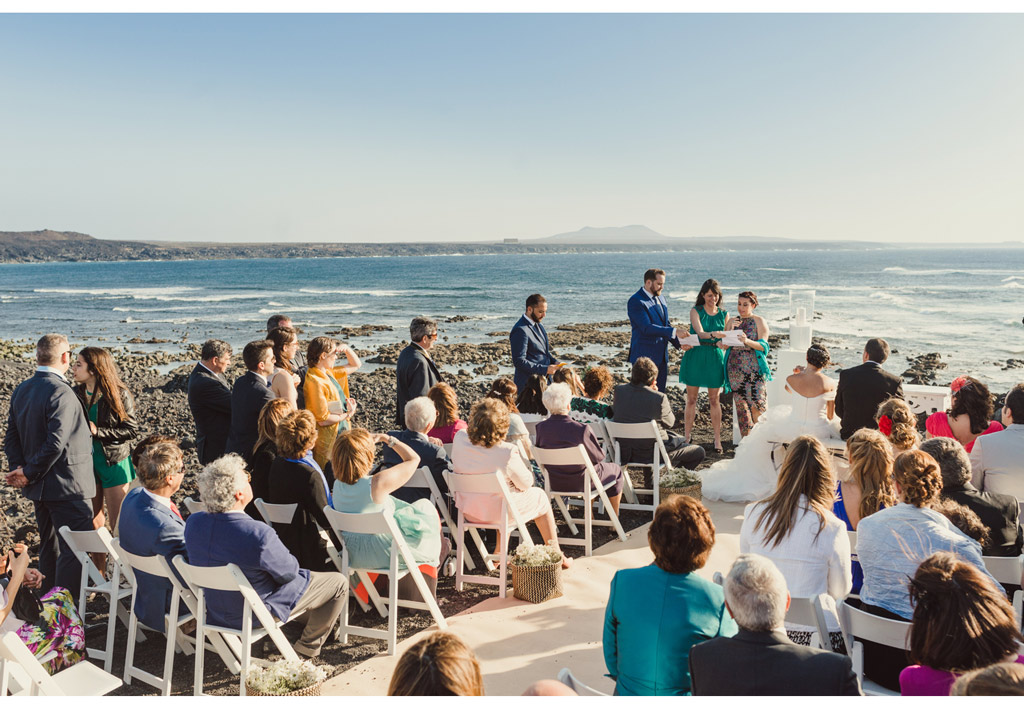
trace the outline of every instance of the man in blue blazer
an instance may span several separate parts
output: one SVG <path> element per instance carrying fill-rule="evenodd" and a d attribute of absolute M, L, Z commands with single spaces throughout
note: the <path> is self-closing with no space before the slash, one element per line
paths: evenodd
<path fill-rule="evenodd" d="M 510 333 L 511 352 L 514 369 L 514 381 L 518 390 L 522 391 L 530 375 L 534 374 L 550 376 L 556 370 L 558 362 L 551 353 L 547 333 L 541 322 L 546 313 L 547 307 L 546 299 L 541 294 L 531 294 L 526 301 L 526 312 L 516 323 Z"/>
<path fill-rule="evenodd" d="M 236 453 L 242 456 L 248 466 L 251 467 L 254 447 L 258 438 L 258 418 L 265 404 L 274 399 L 275 395 L 268 385 L 267 379 L 273 368 L 273 343 L 268 340 L 259 340 L 246 344 L 243 350 L 243 360 L 248 372 L 235 381 L 231 394 L 231 423 L 224 453 Z"/>
<path fill-rule="evenodd" d="M 122 503 L 119 525 L 119 541 L 126 552 L 141 556 L 164 556 L 170 565 L 173 556 L 181 555 L 188 560 L 184 536 L 185 522 L 171 497 L 179 490 L 184 477 L 183 454 L 176 443 L 156 443 L 143 452 L 136 469 L 141 486 L 130 491 Z M 137 588 L 134 610 L 140 621 L 148 627 L 162 631 L 165 627 L 165 615 L 169 611 L 172 588 L 170 581 L 136 570 Z M 183 603 L 180 611 L 186 611 Z"/>
<path fill-rule="evenodd" d="M 39 570 L 45 576 L 42 586 L 44 593 L 55 585 L 67 589 L 78 600 L 82 567 L 58 531 L 63 525 L 74 531 L 93 530 L 91 501 L 96 491 L 92 457 L 93 443 L 84 407 L 64 376 L 70 364 L 70 348 L 67 338 L 58 334 L 47 334 L 38 341 L 36 351 L 36 373 L 17 387 L 11 397 L 4 447 L 10 470 L 6 477 L 7 484 L 22 489 L 25 497 L 34 503 L 40 541 Z"/>
<path fill-rule="evenodd" d="M 657 389 L 664 393 L 666 389 L 668 366 L 667 346 L 670 342 L 676 349 L 680 348 L 678 338 L 687 336 L 687 333 L 670 325 L 666 301 L 661 294 L 665 283 L 665 272 L 660 269 L 648 269 L 644 275 L 644 286 L 631 296 L 628 302 L 627 309 L 632 330 L 629 354 L 629 362 L 634 364 L 639 357 L 648 357 L 658 366 Z"/>

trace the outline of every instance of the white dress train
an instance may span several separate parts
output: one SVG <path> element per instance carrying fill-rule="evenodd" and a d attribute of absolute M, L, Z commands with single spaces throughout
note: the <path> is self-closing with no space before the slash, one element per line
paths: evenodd
<path fill-rule="evenodd" d="M 826 414 L 827 402 L 835 399 L 835 392 L 831 391 L 809 399 L 794 393 L 794 405 L 773 406 L 763 414 L 748 436 L 741 441 L 732 459 L 719 461 L 701 472 L 702 482 L 702 496 L 708 499 L 731 502 L 760 500 L 770 495 L 776 488 L 778 472 L 772 460 L 773 442 L 787 442 L 801 435 L 810 434 L 821 440 L 839 437 L 838 419 L 830 422 Z"/>

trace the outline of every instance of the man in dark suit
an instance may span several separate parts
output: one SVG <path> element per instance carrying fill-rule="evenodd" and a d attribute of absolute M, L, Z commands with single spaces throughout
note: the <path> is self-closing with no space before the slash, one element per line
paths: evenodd
<path fill-rule="evenodd" d="M 734 563 L 724 583 L 726 606 L 740 629 L 733 637 L 716 637 L 691 647 L 689 658 L 692 693 L 697 696 L 862 696 L 849 656 L 796 644 L 789 640 L 783 626 L 790 599 L 784 577 L 769 559 L 755 554 L 742 554 Z"/>
<path fill-rule="evenodd" d="M 514 383 L 519 391 L 523 390 L 530 376 L 534 374 L 551 376 L 557 368 L 557 361 L 551 352 L 547 332 L 541 322 L 547 311 L 546 299 L 541 294 L 531 294 L 526 301 L 526 311 L 513 327 L 510 333 L 511 356 L 514 368 Z"/>
<path fill-rule="evenodd" d="M 184 537 L 185 522 L 171 497 L 179 490 L 184 477 L 184 466 L 182 452 L 176 444 L 164 442 L 147 447 L 136 468 L 141 486 L 130 491 L 122 503 L 120 521 L 120 544 L 126 552 L 141 556 L 164 556 L 170 565 L 173 556 L 181 555 L 188 559 Z M 172 586 L 167 579 L 136 571 L 138 585 L 134 610 L 143 624 L 158 631 L 165 631 L 165 614 L 169 611 Z"/>
<path fill-rule="evenodd" d="M 404 412 L 407 429 L 387 433 L 410 447 L 420 458 L 420 467 L 428 467 L 440 491 L 448 503 L 450 512 L 454 511 L 444 473 L 453 471 L 453 465 L 439 441 L 428 437 L 427 432 L 433 428 L 437 415 L 436 407 L 429 397 L 422 396 L 413 399 L 406 404 Z M 391 493 L 396 497 L 411 504 L 419 499 L 430 499 L 429 489 L 403 487 Z M 389 447 L 385 447 L 381 460 L 381 468 L 389 468 L 402 462 L 402 458 Z"/>
<path fill-rule="evenodd" d="M 196 426 L 196 444 L 198 457 L 201 464 L 207 464 L 224 454 L 231 423 L 231 388 L 224 374 L 231 364 L 232 350 L 225 341 L 212 339 L 205 342 L 201 351 L 201 359 L 190 374 L 188 385 L 188 403 Z"/>
<path fill-rule="evenodd" d="M 921 442 L 920 450 L 931 456 L 939 465 L 943 482 L 941 495 L 967 507 L 976 513 L 989 533 L 988 545 L 982 547 L 983 556 L 1015 557 L 1021 555 L 1024 540 L 1019 522 L 1019 505 L 1016 496 L 980 491 L 971 483 L 972 470 L 969 457 L 963 446 L 953 438 L 938 437 Z"/>
<path fill-rule="evenodd" d="M 641 357 L 634 362 L 630 382 L 615 387 L 613 395 L 613 423 L 640 423 L 655 420 L 667 429 L 676 423 L 667 395 L 657 390 L 658 369 L 653 361 L 646 357 Z M 705 457 L 705 450 L 700 445 L 687 445 L 681 437 L 662 429 L 662 437 L 673 467 L 684 467 L 691 470 L 696 468 Z M 620 441 L 622 463 L 651 463 L 653 458 L 652 442 L 624 439 Z"/>
<path fill-rule="evenodd" d="M 70 348 L 67 338 L 58 334 L 47 334 L 38 341 L 36 351 L 37 370 L 33 376 L 20 384 L 11 396 L 7 429 L 4 444 L 10 471 L 6 478 L 8 485 L 22 489 L 26 498 L 33 501 L 40 538 L 39 569 L 44 576 L 42 590 L 47 591 L 55 585 L 68 589 L 77 602 L 80 588 L 81 565 L 58 532 L 63 525 L 74 531 L 93 530 L 92 500 L 96 492 L 92 455 L 93 443 L 88 420 L 82 404 L 64 377 L 70 362 Z"/>
<path fill-rule="evenodd" d="M 247 343 L 243 350 L 243 360 L 247 369 L 246 373 L 235 381 L 231 394 L 231 407 L 230 430 L 224 452 L 240 454 L 246 462 L 247 466 L 251 466 L 254 447 L 258 438 L 258 419 L 264 405 L 276 397 L 268 385 L 267 379 L 273 368 L 273 343 L 268 340 L 259 340 Z"/>
<path fill-rule="evenodd" d="M 404 415 L 406 404 L 414 398 L 425 396 L 432 386 L 443 380 L 437 367 L 428 353 L 438 338 L 437 322 L 427 317 L 415 317 L 410 324 L 410 335 L 411 343 L 403 349 L 399 356 L 396 368 L 397 390 L 397 405 L 396 422 L 401 429 L 406 427 Z"/>
<path fill-rule="evenodd" d="M 634 363 L 641 357 L 647 357 L 655 363 L 658 369 L 657 390 L 664 393 L 666 389 L 668 366 L 667 348 L 670 342 L 676 349 L 680 348 L 679 337 L 685 337 L 687 333 L 670 325 L 666 301 L 661 294 L 665 283 L 665 272 L 660 269 L 648 269 L 644 275 L 644 286 L 631 296 L 627 304 L 627 310 L 632 330 L 629 353 L 629 362 Z"/>
<path fill-rule="evenodd" d="M 862 359 L 862 364 L 840 372 L 835 401 L 835 413 L 841 417 L 841 437 L 844 441 L 857 430 L 864 428 L 877 429 L 875 415 L 880 404 L 889 397 L 904 398 L 901 378 L 883 370 L 881 365 L 888 358 L 890 349 L 888 343 L 884 339 L 874 338 L 867 341 Z"/>

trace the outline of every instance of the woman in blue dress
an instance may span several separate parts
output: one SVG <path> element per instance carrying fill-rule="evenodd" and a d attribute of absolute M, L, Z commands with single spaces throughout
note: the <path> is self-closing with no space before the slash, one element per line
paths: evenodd
<path fill-rule="evenodd" d="M 721 389 L 726 385 L 725 364 L 725 352 L 718 347 L 719 340 L 725 336 L 726 311 L 719 308 L 723 296 L 718 282 L 714 279 L 708 279 L 703 284 L 690 313 L 690 334 L 696 334 L 699 340 L 699 347 L 682 346 L 684 353 L 680 366 L 679 381 L 686 386 L 687 398 L 684 417 L 685 425 L 685 442 L 690 443 L 695 418 L 699 388 L 707 388 L 710 404 L 710 414 L 714 435 L 715 450 L 722 453 L 721 433 L 722 411 L 719 396 Z"/>
<path fill-rule="evenodd" d="M 865 428 L 857 431 L 846 441 L 846 448 L 850 475 L 848 480 L 838 483 L 833 513 L 845 523 L 848 531 L 856 531 L 860 520 L 884 508 L 892 506 L 897 502 L 892 482 L 893 460 L 891 447 L 886 437 L 880 431 Z M 863 572 L 854 552 L 852 564 L 853 585 L 852 592 L 858 594 L 863 583 Z"/>

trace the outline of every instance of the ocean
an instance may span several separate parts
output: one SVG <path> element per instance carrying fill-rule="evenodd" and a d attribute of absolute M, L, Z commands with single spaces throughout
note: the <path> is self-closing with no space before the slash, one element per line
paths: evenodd
<path fill-rule="evenodd" d="M 0 339 L 33 339 L 49 331 L 68 333 L 73 343 L 173 351 L 185 333 L 192 343 L 216 336 L 238 347 L 260 335 L 270 313 L 288 313 L 309 338 L 343 326 L 386 324 L 396 329 L 353 341 L 364 350 L 408 337 L 408 321 L 418 313 L 440 318 L 442 341 L 488 342 L 488 333 L 507 331 L 520 315 L 527 294 L 542 292 L 550 304 L 545 324 L 550 330 L 562 323 L 625 320 L 627 298 L 640 287 L 645 269 L 658 266 L 667 271 L 666 293 L 672 320 L 683 322 L 704 279 L 714 277 L 722 284 L 725 308 L 733 313 L 738 292 L 754 290 L 761 303 L 757 311 L 777 333 L 786 331 L 793 290 L 814 289 L 814 333 L 833 350 L 833 359 L 843 366 L 859 363 L 864 339 L 884 336 L 896 351 L 886 368 L 900 374 L 908 356 L 938 351 L 950 368 L 938 375 L 942 382 L 962 373 L 977 376 L 998 393 L 1024 378 L 1024 369 L 1002 370 L 1007 359 L 1024 359 L 1024 249 L 947 249 L 673 252 L 411 257 L 0 264 Z M 173 344 L 125 344 L 134 337 L 169 339 Z"/>

